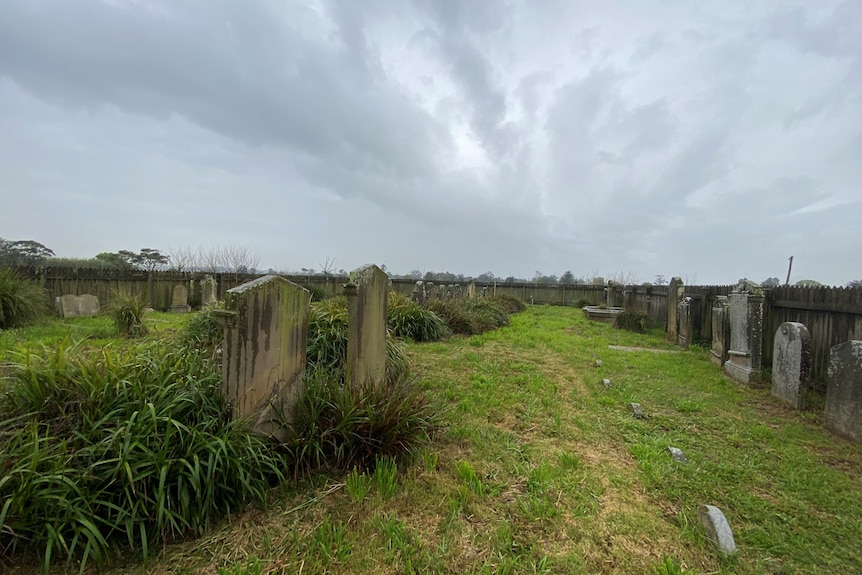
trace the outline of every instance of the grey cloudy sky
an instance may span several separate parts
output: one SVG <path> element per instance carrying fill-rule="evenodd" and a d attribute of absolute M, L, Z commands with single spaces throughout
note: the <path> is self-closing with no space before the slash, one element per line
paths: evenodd
<path fill-rule="evenodd" d="M 697 277 L 698 283 L 730 283 L 743 276 L 758 280 L 786 274 L 787 256 L 795 255 L 794 275 L 839 285 L 862 275 L 862 2 L 759 1 L 653 2 L 378 0 L 326 2 L 195 0 L 1 0 L 0 10 L 0 238 L 39 240 L 63 256 L 82 257 L 123 249 L 246 244 L 260 254 L 262 266 L 283 269 L 316 267 L 328 257 L 347 270 L 371 261 L 403 274 L 413 269 L 520 276 L 628 272 L 647 282 L 657 274 Z"/>

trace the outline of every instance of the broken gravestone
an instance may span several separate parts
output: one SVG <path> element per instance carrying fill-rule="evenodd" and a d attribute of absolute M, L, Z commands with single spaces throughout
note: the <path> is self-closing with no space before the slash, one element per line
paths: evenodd
<path fill-rule="evenodd" d="M 84 294 L 80 296 L 70 294 L 66 294 L 55 298 L 55 309 L 59 317 L 64 319 L 80 317 L 94 317 L 98 315 L 100 311 L 100 305 L 97 297 L 90 294 Z"/>
<path fill-rule="evenodd" d="M 688 461 L 682 450 L 678 448 L 674 447 L 667 447 L 667 451 L 671 456 L 673 460 L 679 462 L 684 463 Z"/>
<path fill-rule="evenodd" d="M 729 303 L 727 296 L 716 296 L 712 309 L 712 342 L 710 358 L 711 362 L 722 367 L 728 358 L 728 351 L 730 338 Z"/>
<path fill-rule="evenodd" d="M 773 350 L 772 379 L 772 395 L 795 409 L 799 410 L 807 408 L 808 395 L 811 389 L 811 338 L 808 330 L 802 323 L 794 322 L 785 322 L 779 326 L 775 334 Z"/>
<path fill-rule="evenodd" d="M 644 415 L 640 403 L 630 403 L 629 406 L 633 416 L 638 419 L 643 419 Z"/>
<path fill-rule="evenodd" d="M 266 275 L 226 291 L 225 310 L 215 310 L 216 318 L 224 327 L 221 391 L 231 407 L 234 418 L 247 420 L 254 431 L 283 441 L 292 435 L 295 411 L 303 389 L 302 380 L 306 363 L 306 349 L 310 296 L 308 291 L 280 276 Z"/>
<path fill-rule="evenodd" d="M 858 443 L 862 443 L 862 340 L 852 340 L 832 347 L 830 351 L 825 412 L 827 426 L 837 433 L 849 437 Z"/>
<path fill-rule="evenodd" d="M 733 534 L 728 522 L 721 510 L 714 506 L 710 505 L 700 505 L 697 510 L 698 521 L 705 528 L 707 539 L 713 543 L 721 554 L 727 556 L 733 555 L 737 551 Z"/>
<path fill-rule="evenodd" d="M 672 342 L 678 343 L 678 306 L 684 294 L 684 284 L 681 278 L 677 277 L 673 277 L 668 285 L 667 294 L 667 339 Z"/>
<path fill-rule="evenodd" d="M 607 388 L 611 387 L 611 380 L 606 378 L 604 379 L 602 379 L 602 383 L 605 388 Z"/>

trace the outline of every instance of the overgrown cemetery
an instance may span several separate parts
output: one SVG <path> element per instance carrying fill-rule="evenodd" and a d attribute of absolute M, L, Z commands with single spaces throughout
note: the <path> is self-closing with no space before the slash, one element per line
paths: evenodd
<path fill-rule="evenodd" d="M 18 279 L 37 292 L 55 317 L 17 326 L 7 302 L 0 339 L 2 381 L 0 477 L 0 565 L 8 573 L 58 572 L 157 573 L 760 573 L 862 573 L 862 289 L 763 288 L 744 279 L 731 286 L 687 286 L 677 277 L 667 286 L 550 286 L 473 282 L 464 285 L 394 280 L 370 264 L 341 277 L 100 271 L 18 270 Z"/>

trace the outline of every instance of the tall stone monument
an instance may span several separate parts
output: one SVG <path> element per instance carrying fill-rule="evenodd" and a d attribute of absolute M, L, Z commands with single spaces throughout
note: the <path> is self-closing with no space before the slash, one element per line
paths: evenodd
<path fill-rule="evenodd" d="M 692 342 L 693 323 L 692 304 L 692 297 L 683 297 L 678 306 L 678 346 L 684 349 L 688 349 Z"/>
<path fill-rule="evenodd" d="M 346 373 L 346 379 L 349 384 L 377 384 L 385 380 L 386 372 L 386 347 L 388 294 L 390 281 L 385 272 L 375 265 L 366 265 L 350 273 L 350 282 L 343 287 L 348 299 L 348 327 Z"/>
<path fill-rule="evenodd" d="M 734 288 L 729 296 L 730 310 L 730 348 L 728 352 L 729 359 L 724 365 L 725 372 L 734 379 L 740 382 L 747 383 L 756 380 L 759 376 L 761 368 L 763 329 L 764 299 L 763 291 L 757 284 L 743 278 Z"/>
<path fill-rule="evenodd" d="M 207 273 L 200 282 L 201 290 L 201 307 L 206 308 L 214 306 L 217 304 L 218 298 L 217 294 L 218 292 L 217 283 L 213 276 Z"/>
<path fill-rule="evenodd" d="M 672 342 L 678 343 L 678 306 L 681 301 L 684 294 L 684 285 L 682 279 L 678 277 L 673 277 L 668 285 L 667 296 L 667 339 Z"/>

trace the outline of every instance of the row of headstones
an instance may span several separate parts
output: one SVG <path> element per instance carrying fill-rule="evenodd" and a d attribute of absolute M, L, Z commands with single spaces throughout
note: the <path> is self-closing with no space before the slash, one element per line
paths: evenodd
<path fill-rule="evenodd" d="M 310 299 L 310 292 L 280 276 L 267 275 L 228 290 L 224 310 L 216 310 L 216 316 L 223 327 L 225 336 L 222 352 L 222 393 L 231 406 L 234 417 L 248 421 L 251 428 L 261 434 L 284 440 L 290 436 L 294 412 L 303 391 L 303 378 L 306 366 L 306 349 Z M 386 372 L 386 315 L 390 280 L 378 266 L 368 265 L 351 272 L 349 282 L 343 286 L 348 302 L 348 329 L 345 379 L 348 385 L 375 384 L 384 380 Z"/>
<path fill-rule="evenodd" d="M 415 282 L 411 295 L 411 299 L 419 303 L 424 303 L 429 300 L 446 299 L 457 299 L 478 297 L 486 297 L 488 288 L 483 286 L 479 292 L 477 292 L 474 284 L 469 284 L 465 289 L 459 284 L 442 285 L 437 286 L 432 282 L 425 282 L 420 280 Z"/>
<path fill-rule="evenodd" d="M 96 317 L 101 311 L 100 303 L 97 296 L 90 294 L 75 295 L 70 293 L 55 298 L 54 305 L 58 317 L 65 319 L 79 317 Z M 173 287 L 171 304 L 169 311 L 173 313 L 187 313 L 191 311 L 188 299 L 189 290 L 185 285 L 180 284 Z M 200 281 L 201 297 L 201 307 L 213 307 L 217 302 L 217 282 L 211 275 L 207 275 Z"/>
<path fill-rule="evenodd" d="M 748 384 L 760 374 L 765 298 L 762 289 L 752 282 L 741 280 L 728 296 L 718 296 L 712 307 L 712 334 L 711 361 L 722 367 L 729 376 L 738 381 Z M 829 428 L 858 442 L 862 442 L 862 341 L 851 340 L 832 347 L 830 351 L 825 412 L 826 423 Z M 787 322 L 778 327 L 774 338 L 772 372 L 772 394 L 791 407 L 802 410 L 808 407 L 809 395 L 813 389 L 811 373 L 811 339 L 808 329 L 801 323 Z M 679 290 L 677 310 L 678 322 L 678 344 L 686 349 L 691 341 L 692 327 L 691 298 L 684 298 Z"/>

